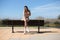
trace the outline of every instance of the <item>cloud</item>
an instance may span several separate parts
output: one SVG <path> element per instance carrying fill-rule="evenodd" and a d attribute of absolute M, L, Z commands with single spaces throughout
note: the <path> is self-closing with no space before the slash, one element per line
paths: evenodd
<path fill-rule="evenodd" d="M 48 4 L 42 6 L 38 6 L 31 9 L 33 10 L 31 10 L 33 14 L 38 13 L 38 15 L 46 17 L 48 17 L 52 18 L 58 16 L 60 13 L 60 2 L 59 4 L 60 0 L 59 2 L 56 2 Z M 36 16 L 36 15 L 35 14 L 35 16 Z"/>

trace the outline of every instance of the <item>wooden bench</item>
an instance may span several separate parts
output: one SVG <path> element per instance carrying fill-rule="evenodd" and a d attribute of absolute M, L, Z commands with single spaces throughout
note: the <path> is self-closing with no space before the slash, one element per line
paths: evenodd
<path fill-rule="evenodd" d="M 24 21 L 20 20 L 3 20 L 3 24 L 6 25 L 11 25 L 12 27 L 12 33 L 14 33 L 14 26 L 16 25 L 23 26 L 24 25 Z M 40 26 L 44 26 L 44 20 L 29 20 L 28 25 L 29 26 L 38 26 L 38 33 L 40 33 Z"/>

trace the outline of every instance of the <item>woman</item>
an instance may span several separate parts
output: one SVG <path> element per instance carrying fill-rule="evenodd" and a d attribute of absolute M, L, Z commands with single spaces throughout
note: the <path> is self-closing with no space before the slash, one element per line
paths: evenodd
<path fill-rule="evenodd" d="M 31 16 L 30 10 L 29 10 L 27 6 L 24 6 L 24 35 L 26 32 L 30 32 L 29 31 L 28 27 L 27 24 L 28 26 L 29 16 Z"/>

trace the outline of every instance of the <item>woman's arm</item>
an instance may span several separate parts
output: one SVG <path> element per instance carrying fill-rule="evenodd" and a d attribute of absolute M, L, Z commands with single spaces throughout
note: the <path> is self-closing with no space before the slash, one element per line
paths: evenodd
<path fill-rule="evenodd" d="M 31 16 L 31 13 L 29 9 L 28 13 L 29 11 L 29 16 Z"/>

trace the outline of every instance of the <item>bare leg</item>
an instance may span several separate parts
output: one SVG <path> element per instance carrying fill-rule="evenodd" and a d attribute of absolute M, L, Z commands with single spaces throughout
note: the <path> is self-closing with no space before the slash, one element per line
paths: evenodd
<path fill-rule="evenodd" d="M 27 24 L 27 21 L 24 21 L 24 32 L 25 34 L 27 30 L 28 33 L 29 31 Z"/>
<path fill-rule="evenodd" d="M 29 32 L 28 23 L 25 24 L 27 24 L 26 27 L 26 31 Z"/>
<path fill-rule="evenodd" d="M 26 33 L 26 21 L 24 21 L 24 33 Z"/>

